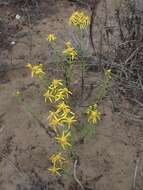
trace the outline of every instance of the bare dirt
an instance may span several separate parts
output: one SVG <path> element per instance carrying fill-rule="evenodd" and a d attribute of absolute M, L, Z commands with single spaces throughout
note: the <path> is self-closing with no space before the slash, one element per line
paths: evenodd
<path fill-rule="evenodd" d="M 12 8 L 4 5 L 0 7 L 0 15 L 6 23 L 4 27 L 6 31 L 1 39 L 0 72 L 0 169 L 0 190 L 75 190 L 80 189 L 74 179 L 64 179 L 61 177 L 52 177 L 48 172 L 48 168 L 50 164 L 48 160 L 53 151 L 54 144 L 53 139 L 43 126 L 49 127 L 46 120 L 48 109 L 41 95 L 41 90 L 38 83 L 31 79 L 30 75 L 25 66 L 30 60 L 33 63 L 44 63 L 47 69 L 47 73 L 51 78 L 57 75 L 56 71 L 51 70 L 52 64 L 50 58 L 49 48 L 46 39 L 48 33 L 55 32 L 60 40 L 60 44 L 67 39 L 67 35 L 63 32 L 68 32 L 67 21 L 70 14 L 75 10 L 80 8 L 75 3 L 71 3 L 67 1 L 55 2 L 55 4 L 48 6 L 49 1 L 45 1 L 40 5 L 41 11 L 41 17 L 37 22 L 33 21 L 32 28 L 30 31 L 24 20 L 21 23 L 14 18 L 17 13 L 22 14 L 20 10 L 14 7 Z M 86 190 L 129 190 L 133 189 L 135 174 L 137 168 L 136 189 L 143 190 L 143 161 L 141 160 L 143 148 L 143 129 L 140 121 L 134 121 L 132 115 L 126 115 L 121 112 L 134 109 L 136 109 L 126 101 L 124 97 L 118 97 L 118 110 L 113 109 L 113 103 L 110 96 L 100 108 L 102 115 L 102 120 L 96 129 L 96 134 L 95 138 L 84 144 L 77 144 L 76 151 L 79 158 L 79 163 L 77 169 L 77 175 L 84 186 Z M 23 104 L 19 104 L 13 95 L 16 90 L 21 90 L 24 96 Z M 34 112 L 40 119 L 42 124 L 35 120 L 31 114 L 26 109 L 24 105 L 30 105 Z M 96 73 L 92 72 L 87 73 L 86 80 L 89 84 L 97 79 Z M 85 104 L 91 103 L 97 90 L 93 88 L 92 95 L 85 102 Z M 13 46 L 9 45 L 12 40 L 17 43 Z M 31 30 L 32 32 L 32 53 L 31 50 Z M 80 92 L 77 90 L 77 96 L 80 96 Z M 80 109 L 77 105 L 76 109 Z M 24 18 L 24 14 L 21 16 Z"/>

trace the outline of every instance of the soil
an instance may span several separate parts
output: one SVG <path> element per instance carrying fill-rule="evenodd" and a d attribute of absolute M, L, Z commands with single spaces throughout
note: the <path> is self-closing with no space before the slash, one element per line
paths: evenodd
<path fill-rule="evenodd" d="M 0 16 L 4 21 L 0 40 L 1 44 L 0 63 L 0 169 L 0 190 L 78 190 L 80 188 L 74 179 L 65 179 L 62 177 L 53 177 L 48 172 L 49 162 L 49 158 L 53 152 L 54 143 L 50 132 L 47 133 L 48 125 L 46 120 L 48 109 L 41 95 L 41 90 L 37 81 L 31 79 L 30 75 L 25 66 L 28 62 L 35 63 L 44 63 L 47 69 L 47 75 L 52 78 L 58 75 L 56 71 L 52 69 L 49 48 L 46 39 L 48 33 L 55 32 L 59 40 L 59 45 L 68 39 L 66 32 L 69 32 L 67 25 L 67 19 L 72 12 L 80 8 L 76 3 L 65 1 L 56 1 L 52 4 L 48 1 L 43 1 L 40 5 L 40 14 L 34 9 L 33 18 L 40 17 L 31 21 L 33 23 L 30 30 L 25 20 L 26 14 L 16 7 L 4 5 L 0 6 Z M 96 128 L 96 134 L 93 139 L 85 143 L 77 143 L 76 150 L 79 161 L 77 168 L 77 175 L 86 190 L 132 190 L 134 185 L 139 190 L 143 190 L 143 160 L 141 160 L 143 148 L 143 129 L 140 121 L 134 121 L 133 117 L 121 113 L 125 111 L 136 109 L 126 101 L 124 97 L 118 97 L 116 94 L 117 102 L 117 110 L 114 109 L 113 102 L 110 95 L 100 108 L 102 115 L 102 120 Z M 87 85 L 97 81 L 99 73 L 88 71 L 86 78 Z M 17 102 L 13 94 L 17 90 L 22 91 L 24 97 L 22 104 Z M 94 94 L 96 94 L 96 89 L 93 89 L 91 94 L 84 103 L 86 105 L 94 100 Z M 39 117 L 41 122 L 35 120 L 26 108 L 29 104 L 35 115 Z M 22 15 L 22 22 L 15 19 L 16 14 Z M 75 92 L 77 97 L 80 97 L 80 91 Z M 81 108 L 78 104 L 76 107 L 77 111 Z M 11 45 L 11 41 L 15 41 L 15 45 Z M 135 184 L 134 183 L 137 168 L 137 174 Z M 111 10 L 111 3 L 108 4 Z M 31 38 L 32 40 L 32 48 L 31 45 Z"/>

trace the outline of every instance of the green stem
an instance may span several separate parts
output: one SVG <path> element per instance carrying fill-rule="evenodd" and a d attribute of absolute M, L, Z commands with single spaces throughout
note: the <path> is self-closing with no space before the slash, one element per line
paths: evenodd
<path fill-rule="evenodd" d="M 81 95 L 83 98 L 84 90 L 84 61 L 82 59 L 81 68 Z"/>
<path fill-rule="evenodd" d="M 108 88 L 109 83 L 109 79 L 105 77 L 105 81 L 103 81 L 103 85 L 102 85 L 100 90 L 99 93 L 97 100 L 97 103 L 100 103 L 106 95 L 106 92 Z"/>

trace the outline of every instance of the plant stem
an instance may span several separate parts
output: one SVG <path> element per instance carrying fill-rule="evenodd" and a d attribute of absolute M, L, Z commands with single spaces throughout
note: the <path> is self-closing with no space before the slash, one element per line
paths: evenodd
<path fill-rule="evenodd" d="M 84 90 L 84 61 L 82 59 L 82 61 L 81 65 L 82 63 L 81 68 L 81 95 L 83 98 Z"/>

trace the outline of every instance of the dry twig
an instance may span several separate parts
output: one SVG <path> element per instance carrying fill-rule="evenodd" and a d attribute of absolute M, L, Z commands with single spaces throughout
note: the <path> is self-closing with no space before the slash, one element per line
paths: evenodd
<path fill-rule="evenodd" d="M 75 180 L 81 188 L 83 190 L 85 190 L 83 186 L 77 177 L 76 169 L 77 167 L 77 160 L 75 160 L 74 165 L 74 175 L 73 173 L 74 177 Z"/>
<path fill-rule="evenodd" d="M 140 160 L 140 158 L 138 158 L 136 162 L 136 167 L 135 168 L 134 175 L 133 186 L 133 190 L 136 190 L 136 180 L 139 166 Z"/>

